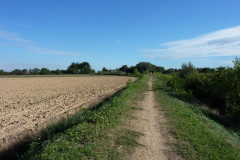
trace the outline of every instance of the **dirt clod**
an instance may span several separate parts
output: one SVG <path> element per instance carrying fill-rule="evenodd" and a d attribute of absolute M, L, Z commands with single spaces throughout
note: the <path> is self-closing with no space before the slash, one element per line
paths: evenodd
<path fill-rule="evenodd" d="M 125 86 L 129 78 L 130 79 L 135 80 L 135 78 L 115 76 L 82 76 L 80 77 L 64 77 L 18 78 L 1 78 L 0 81 L 0 129 L 0 140 L 4 143 L 0 143 L 0 151 L 5 150 L 12 145 L 21 139 L 17 137 L 24 137 L 24 135 L 30 135 L 36 132 L 36 131 L 50 123 L 59 119 L 67 114 L 73 114 L 78 108 L 87 107 L 92 103 L 94 103 L 112 94 Z"/>

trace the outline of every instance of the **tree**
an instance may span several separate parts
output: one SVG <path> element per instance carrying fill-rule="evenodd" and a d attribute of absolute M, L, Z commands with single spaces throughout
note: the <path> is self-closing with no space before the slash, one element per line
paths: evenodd
<path fill-rule="evenodd" d="M 24 69 L 20 72 L 23 72 L 21 74 L 25 75 L 28 74 L 28 70 L 26 69 Z"/>
<path fill-rule="evenodd" d="M 171 68 L 167 69 L 164 73 L 166 74 L 170 74 L 175 72 L 175 69 Z"/>
<path fill-rule="evenodd" d="M 35 68 L 33 69 L 29 69 L 29 74 L 36 75 L 38 75 L 40 71 L 40 69 L 39 68 Z"/>
<path fill-rule="evenodd" d="M 136 69 L 136 67 L 132 66 L 131 66 L 127 69 L 127 73 L 129 73 L 133 74 L 134 73 L 134 69 Z"/>
<path fill-rule="evenodd" d="M 149 62 L 141 62 L 137 64 L 136 67 L 137 68 L 139 72 L 143 73 L 145 71 L 154 72 L 156 68 L 157 67 Z"/>
<path fill-rule="evenodd" d="M 157 72 L 165 73 L 163 72 L 165 72 L 165 68 L 163 67 L 157 66 L 155 70 Z"/>
<path fill-rule="evenodd" d="M 51 73 L 58 75 L 62 74 L 62 71 L 59 69 L 55 70 L 52 70 Z"/>
<path fill-rule="evenodd" d="M 119 67 L 119 71 L 126 72 L 128 71 L 128 66 L 127 65 L 123 65 L 120 69 Z"/>
<path fill-rule="evenodd" d="M 201 68 L 197 70 L 201 73 L 214 73 L 215 71 L 215 69 L 207 67 L 203 67 L 205 68 Z"/>
<path fill-rule="evenodd" d="M 94 69 L 91 69 L 91 74 L 95 74 L 96 73 Z"/>
<path fill-rule="evenodd" d="M 4 70 L 0 70 L 0 75 L 4 75 L 4 73 L 5 75 Z"/>
<path fill-rule="evenodd" d="M 221 67 L 217 67 L 216 70 L 217 72 L 221 72 L 227 69 L 225 68 L 227 67 L 219 66 Z"/>
<path fill-rule="evenodd" d="M 82 74 L 90 74 L 91 72 L 91 67 L 89 63 L 87 62 L 83 62 L 77 65 L 78 71 Z"/>
<path fill-rule="evenodd" d="M 89 63 L 88 62 L 76 63 L 73 62 L 68 68 L 67 71 L 69 74 L 80 74 L 78 73 L 83 74 L 89 74 L 93 71 L 91 71 L 91 67 Z"/>
<path fill-rule="evenodd" d="M 12 71 L 12 74 L 17 75 L 21 75 L 22 73 L 22 71 L 18 69 L 16 69 Z"/>
<path fill-rule="evenodd" d="M 107 70 L 104 66 L 102 69 L 102 72 L 108 72 L 108 68 Z"/>
<path fill-rule="evenodd" d="M 68 67 L 67 72 L 70 74 L 78 74 L 79 73 L 78 68 L 79 63 L 76 63 L 72 62 L 72 64 Z"/>
<path fill-rule="evenodd" d="M 40 75 L 47 75 L 51 73 L 49 69 L 46 68 L 42 68 L 40 71 Z"/>
<path fill-rule="evenodd" d="M 182 78 L 186 76 L 188 74 L 192 73 L 197 72 L 196 67 L 195 69 L 194 65 L 190 62 L 187 63 L 189 64 L 183 63 L 180 71 L 179 72 L 180 77 L 182 77 Z"/>

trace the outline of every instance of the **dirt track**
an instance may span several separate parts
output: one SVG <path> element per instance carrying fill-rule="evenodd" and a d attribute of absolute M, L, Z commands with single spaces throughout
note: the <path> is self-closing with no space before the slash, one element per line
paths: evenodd
<path fill-rule="evenodd" d="M 0 79 L 0 152 L 22 139 L 27 134 L 33 134 L 38 130 L 54 120 L 56 120 L 69 113 L 73 113 L 78 108 L 83 107 L 87 107 L 91 104 L 107 96 L 112 94 L 125 86 L 128 79 L 135 80 L 135 78 L 114 76 L 91 76 L 87 77 L 53 77 L 31 78 L 4 78 Z"/>
<path fill-rule="evenodd" d="M 152 89 L 152 77 L 149 82 L 149 91 L 146 92 L 142 101 L 140 101 L 138 105 L 139 109 L 134 113 L 135 119 L 131 120 L 130 125 L 130 129 L 143 133 L 145 135 L 140 138 L 139 143 L 143 145 L 137 148 L 134 153 L 126 159 L 133 160 L 178 160 L 182 158 L 173 152 L 169 144 L 170 142 L 174 141 L 168 130 L 167 125 L 166 126 L 167 121 L 165 117 L 164 112 L 159 105 L 155 100 L 155 95 Z"/>

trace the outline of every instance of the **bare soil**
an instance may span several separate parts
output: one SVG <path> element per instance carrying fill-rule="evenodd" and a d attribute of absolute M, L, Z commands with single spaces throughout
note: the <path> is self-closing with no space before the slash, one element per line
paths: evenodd
<path fill-rule="evenodd" d="M 165 116 L 164 112 L 160 105 L 155 101 L 155 97 L 154 92 L 152 89 L 152 77 L 148 84 L 150 89 L 144 93 L 144 97 L 142 101 L 140 101 L 138 105 L 138 109 L 134 113 L 135 118 L 130 121 L 130 129 L 139 132 L 143 133 L 145 135 L 140 137 L 139 142 L 141 146 L 137 147 L 133 154 L 129 155 L 126 159 L 133 160 L 172 160 L 183 159 L 175 153 L 171 147 L 170 143 L 174 142 L 174 139 L 169 132 L 167 124 L 167 120 Z"/>
<path fill-rule="evenodd" d="M 80 108 L 87 107 L 93 103 L 99 102 L 107 96 L 111 95 L 126 86 L 126 82 L 130 79 L 134 82 L 135 78 L 131 77 L 109 76 L 83 76 L 79 77 L 52 77 L 30 78 L 4 78 L 0 79 L 0 151 L 6 150 L 8 148 L 18 142 L 27 135 L 35 134 L 39 129 L 44 127 L 48 124 L 58 120 L 62 117 L 73 113 Z"/>

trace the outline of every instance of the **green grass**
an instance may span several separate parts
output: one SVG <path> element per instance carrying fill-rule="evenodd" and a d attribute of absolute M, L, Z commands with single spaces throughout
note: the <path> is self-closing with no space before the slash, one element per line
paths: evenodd
<path fill-rule="evenodd" d="M 208 159 L 225 160 L 240 160 L 240 148 L 236 145 L 237 137 L 235 134 L 231 133 L 223 126 L 212 120 L 204 114 L 205 110 L 198 106 L 191 104 L 186 103 L 176 98 L 171 96 L 170 91 L 161 80 L 154 78 L 154 88 L 156 92 L 157 99 L 165 111 L 166 115 L 169 120 L 171 126 L 171 130 L 177 140 L 176 145 L 177 151 L 186 159 L 191 159 L 204 160 Z M 231 140 L 230 135 L 235 135 Z"/>
<path fill-rule="evenodd" d="M 121 130 L 119 134 L 118 132 L 118 135 L 115 141 L 115 145 L 116 143 L 117 145 L 126 147 L 125 150 L 126 150 L 133 147 L 140 146 L 140 145 L 137 141 L 138 138 L 143 135 L 142 133 L 135 131 L 130 130 L 128 129 L 124 129 L 126 130 Z"/>
<path fill-rule="evenodd" d="M 19 159 L 38 159 L 42 160 L 49 159 L 53 160 L 70 159 L 122 159 L 124 155 L 119 150 L 120 147 L 125 147 L 130 148 L 138 145 L 136 139 L 142 134 L 137 132 L 136 132 L 119 127 L 127 116 L 131 109 L 130 102 L 135 100 L 136 95 L 140 94 L 147 89 L 147 83 L 149 77 L 145 75 L 142 79 L 130 84 L 128 82 L 128 87 L 124 90 L 118 93 L 107 101 L 88 109 L 84 109 L 75 114 L 52 125 L 41 131 L 39 135 L 31 144 L 29 149 L 24 154 L 19 156 Z"/>

